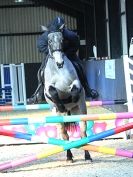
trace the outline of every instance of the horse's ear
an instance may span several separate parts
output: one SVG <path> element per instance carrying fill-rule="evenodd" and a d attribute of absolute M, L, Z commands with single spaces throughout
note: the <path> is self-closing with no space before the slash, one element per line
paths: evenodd
<path fill-rule="evenodd" d="M 62 30 L 65 26 L 65 24 L 62 24 L 59 29 Z"/>
<path fill-rule="evenodd" d="M 48 31 L 48 28 L 46 26 L 42 26 L 41 24 L 41 30 L 45 32 L 46 31 Z"/>

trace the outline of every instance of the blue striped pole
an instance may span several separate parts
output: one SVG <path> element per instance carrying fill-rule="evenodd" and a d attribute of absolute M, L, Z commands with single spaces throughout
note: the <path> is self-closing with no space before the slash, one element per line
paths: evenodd
<path fill-rule="evenodd" d="M 15 106 L 10 105 L 0 106 L 0 112 L 7 111 L 19 111 L 34 110 L 50 110 L 51 108 L 52 107 L 48 104 L 33 104 L 31 105 L 13 105 Z"/>
<path fill-rule="evenodd" d="M 51 155 L 59 153 L 72 148 L 76 148 L 84 145 L 91 142 L 99 140 L 112 135 L 117 134 L 119 133 L 133 128 L 133 123 L 128 123 L 128 124 L 110 130 L 104 131 L 106 132 L 98 133 L 98 134 L 83 138 L 79 140 L 67 143 L 63 145 L 56 147 L 56 148 L 54 147 L 48 150 L 48 152 L 47 153 L 45 149 L 44 152 L 43 152 L 36 154 L 31 155 L 27 157 L 22 158 L 17 160 L 15 160 L 12 162 L 8 162 L 0 164 L 0 171 L 11 168 L 16 167 L 29 162 L 35 161 L 40 159 L 45 158 Z"/>
<path fill-rule="evenodd" d="M 0 135 L 12 137 L 16 138 L 23 139 L 33 142 L 38 143 L 49 143 L 53 145 L 64 145 L 66 143 L 70 143 L 71 141 L 62 140 L 53 138 L 44 138 L 40 136 L 36 135 L 35 135 L 24 133 L 14 131 L 0 130 Z M 91 151 L 98 152 L 120 156 L 131 158 L 133 158 L 133 152 L 127 150 L 119 149 L 110 148 L 102 146 L 86 145 L 85 146 L 77 147 L 83 149 L 83 150 L 87 150 Z"/>
<path fill-rule="evenodd" d="M 122 119 L 126 119 L 133 118 L 133 112 L 124 112 L 120 113 L 112 113 L 96 114 L 80 115 L 63 116 L 48 116 L 37 118 L 16 118 L 4 119 L 0 119 L 0 126 L 9 125 L 21 125 L 21 124 L 25 125 L 37 123 L 55 123 L 72 122 L 76 122 L 83 121 L 94 120 L 92 121 L 99 120 L 105 120 Z"/>
<path fill-rule="evenodd" d="M 34 104 L 30 105 L 17 105 L 11 106 L 13 105 L 8 105 L 0 106 L 0 112 L 5 111 L 19 111 L 34 110 L 50 110 L 51 108 L 52 107 L 48 104 Z M 106 105 L 121 104 L 127 103 L 126 102 L 126 100 L 112 100 L 114 101 L 109 100 L 105 101 L 107 100 L 103 101 L 87 101 L 86 104 L 88 107 L 99 106 Z"/>

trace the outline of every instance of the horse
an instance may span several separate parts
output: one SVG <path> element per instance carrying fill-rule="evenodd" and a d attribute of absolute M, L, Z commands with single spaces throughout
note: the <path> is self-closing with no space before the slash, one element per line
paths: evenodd
<path fill-rule="evenodd" d="M 44 94 L 47 104 L 48 102 L 51 106 L 56 108 L 56 115 L 70 115 L 83 114 L 87 114 L 87 109 L 85 99 L 85 92 L 83 87 L 78 77 L 76 70 L 71 62 L 67 57 L 63 51 L 62 46 L 63 48 L 63 36 L 61 32 L 52 32 L 48 34 L 48 49 L 49 53 L 47 57 L 47 63 L 43 72 L 44 72 Z M 60 123 L 60 129 L 62 136 L 63 140 L 69 140 L 69 138 L 66 127 L 66 123 Z M 83 122 L 79 122 L 81 138 L 86 137 L 86 121 L 81 121 Z M 72 150 L 67 150 L 67 161 L 73 162 L 73 155 L 71 151 Z M 87 150 L 85 150 L 84 155 L 85 160 L 88 161 L 92 161 L 90 154 Z"/>

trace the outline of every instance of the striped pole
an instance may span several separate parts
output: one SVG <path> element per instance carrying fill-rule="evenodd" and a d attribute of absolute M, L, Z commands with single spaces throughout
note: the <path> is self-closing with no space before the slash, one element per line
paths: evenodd
<path fill-rule="evenodd" d="M 21 124 L 25 125 L 37 123 L 55 123 L 72 122 L 87 121 L 91 120 L 95 121 L 96 120 L 105 120 L 122 119 L 126 119 L 133 118 L 133 112 L 123 112 L 121 113 L 112 113 L 96 114 L 80 115 L 61 116 L 48 116 L 37 118 L 16 118 L 4 119 L 0 119 L 0 126 L 7 125 L 21 125 Z"/>
<path fill-rule="evenodd" d="M 117 134 L 119 133 L 133 128 L 133 123 L 127 123 L 129 124 L 112 129 L 106 131 L 92 136 L 86 137 L 76 141 L 70 142 L 66 144 L 59 146 L 51 148 L 46 152 L 46 150 L 43 151 L 45 152 L 42 152 L 25 157 L 17 160 L 15 160 L 11 162 L 1 163 L 0 166 L 0 171 L 19 166 L 23 164 L 38 160 L 44 158 L 48 157 L 48 156 L 62 152 L 70 149 L 73 148 L 79 147 L 88 143 L 99 140 L 112 135 Z"/>
<path fill-rule="evenodd" d="M 19 111 L 34 110 L 49 110 L 51 108 L 49 104 L 34 104 L 30 105 L 17 105 L 13 106 L 11 105 L 5 106 L 7 105 L 0 106 L 0 112 L 7 111 Z M 109 100 L 105 101 L 87 101 L 86 104 L 88 107 L 98 106 L 107 105 L 122 104 L 126 103 L 126 100 L 116 100 L 110 101 L 112 100 Z"/>
<path fill-rule="evenodd" d="M 126 103 L 126 100 L 122 99 L 123 100 L 112 100 L 98 101 L 92 101 L 88 102 L 87 100 L 86 105 L 89 107 L 97 106 L 110 105 L 122 104 Z"/>
<path fill-rule="evenodd" d="M 87 144 L 79 148 L 81 149 L 91 151 L 102 153 L 107 154 L 118 156 L 126 157 L 131 158 L 133 158 L 133 152 L 127 150 L 119 149 L 111 148 L 103 146 L 99 146 Z M 60 140 L 58 139 L 59 140 L 52 138 L 50 138 L 49 143 L 53 144 L 54 145 L 64 145 L 64 143 L 69 143 L 69 141 Z"/>
<path fill-rule="evenodd" d="M 13 105 L 4 106 L 0 106 L 0 112 L 7 111 L 19 111 L 34 110 L 49 110 L 51 108 L 49 104 L 33 104 L 31 105 L 19 105 L 11 106 Z"/>
<path fill-rule="evenodd" d="M 65 143 L 69 143 L 70 141 L 61 140 L 53 138 L 45 138 L 45 139 L 39 136 L 30 134 L 23 133 L 14 131 L 0 130 L 0 135 L 1 135 L 17 138 L 28 140 L 33 142 L 33 141 L 37 143 L 48 143 L 54 145 L 64 145 Z M 87 145 L 80 147 L 81 149 L 91 151 L 103 153 L 112 155 L 125 157 L 132 158 L 133 158 L 133 152 L 127 150 L 111 148 L 102 146 L 90 145 Z"/>

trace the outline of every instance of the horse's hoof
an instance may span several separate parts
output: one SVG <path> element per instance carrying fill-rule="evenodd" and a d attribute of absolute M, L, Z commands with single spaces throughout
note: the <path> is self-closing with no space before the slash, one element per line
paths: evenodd
<path fill-rule="evenodd" d="M 58 104 L 57 107 L 58 111 L 62 113 L 66 112 L 65 106 L 61 104 Z"/>
<path fill-rule="evenodd" d="M 79 94 L 78 96 L 74 96 L 72 97 L 72 101 L 73 103 L 77 103 L 79 100 Z"/>
<path fill-rule="evenodd" d="M 88 163 L 92 163 L 93 161 L 90 157 L 89 159 L 85 159 L 85 162 Z"/>
<path fill-rule="evenodd" d="M 67 159 L 66 162 L 69 163 L 73 163 L 75 161 L 72 159 Z"/>

